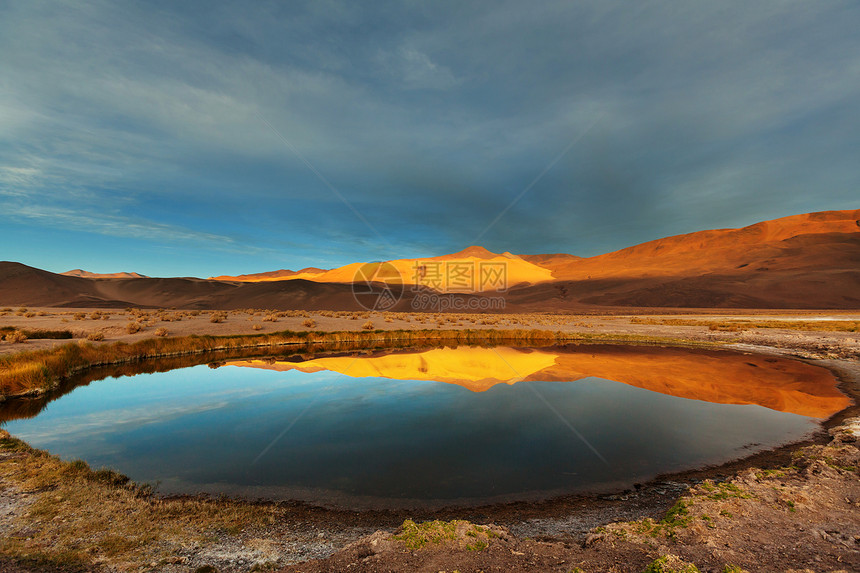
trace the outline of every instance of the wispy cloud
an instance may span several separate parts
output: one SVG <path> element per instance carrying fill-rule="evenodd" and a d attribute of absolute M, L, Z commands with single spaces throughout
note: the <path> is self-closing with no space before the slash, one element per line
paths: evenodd
<path fill-rule="evenodd" d="M 736 0 L 697 6 L 669 0 L 648 3 L 543 1 L 533 6 L 506 0 L 493 6 L 440 2 L 429 8 L 411 4 L 359 8 L 347 2 L 244 5 L 185 2 L 156 9 L 131 2 L 82 1 L 63 4 L 35 1 L 0 6 L 0 202 L 46 232 L 56 220 L 69 229 L 140 239 L 194 241 L 212 248 L 256 248 L 255 271 L 286 257 L 306 261 L 324 251 L 335 264 L 363 258 L 361 249 L 384 250 L 355 216 L 297 157 L 305 157 L 390 244 L 409 250 L 428 244 L 451 249 L 476 236 L 600 110 L 604 118 L 528 192 L 482 239 L 491 248 L 521 252 L 560 251 L 593 254 L 697 227 L 730 226 L 801 211 L 855 207 L 859 177 L 854 150 L 860 147 L 859 5 L 848 0 L 819 4 L 797 1 L 751 5 Z M 245 272 L 250 262 L 238 256 L 195 257 L 187 263 L 228 265 L 196 272 Z M 258 117 L 263 117 L 299 151 L 292 155 Z"/>
<path fill-rule="evenodd" d="M 118 237 L 124 237 L 171 242 L 176 241 L 207 242 L 225 245 L 229 245 L 235 242 L 233 238 L 227 236 L 190 230 L 150 221 L 142 221 L 129 218 L 112 216 L 96 213 L 87 213 L 54 207 L 43 207 L 31 205 L 21 205 L 6 213 L 5 217 L 27 218 L 43 223 L 47 226 L 57 226 L 73 230 L 83 230 Z"/>

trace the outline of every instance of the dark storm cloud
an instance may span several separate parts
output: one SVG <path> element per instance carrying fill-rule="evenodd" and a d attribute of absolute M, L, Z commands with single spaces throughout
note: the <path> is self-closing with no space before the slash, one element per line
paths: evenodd
<path fill-rule="evenodd" d="M 0 7 L 0 221 L 67 248 L 41 264 L 63 266 L 92 233 L 184 249 L 174 265 L 198 274 L 263 270 L 276 266 L 335 265 L 355 260 L 436 254 L 478 241 L 495 251 L 595 254 L 663 236 L 705 228 L 736 226 L 800 212 L 856 207 L 860 124 L 860 9 L 855 2 L 648 3 L 596 2 L 351 3 L 347 2 L 197 3 L 21 2 Z M 142 258 L 140 272 L 167 273 L 163 258 Z"/>

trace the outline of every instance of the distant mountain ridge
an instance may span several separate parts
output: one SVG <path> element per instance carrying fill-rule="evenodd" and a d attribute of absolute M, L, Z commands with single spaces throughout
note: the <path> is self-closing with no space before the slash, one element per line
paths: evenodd
<path fill-rule="evenodd" d="M 293 277 L 304 273 L 311 274 L 320 274 L 327 270 L 314 267 L 308 267 L 298 271 L 294 271 L 286 269 L 257 273 L 232 276 L 227 275 L 214 277 L 210 277 L 209 280 L 247 282 L 252 282 L 266 280 L 279 280 L 284 278 Z"/>
<path fill-rule="evenodd" d="M 90 272 L 80 269 L 74 269 L 59 274 L 66 276 L 70 276 L 88 278 L 150 278 L 144 275 L 134 272 L 124 272 L 103 274 Z"/>
<path fill-rule="evenodd" d="M 107 307 L 259 308 L 357 310 L 361 308 L 352 295 L 353 282 L 365 279 L 388 283 L 401 299 L 393 310 L 411 310 L 410 302 L 420 293 L 433 292 L 440 294 L 453 291 L 428 280 L 428 276 L 453 267 L 479 269 L 502 265 L 506 271 L 504 288 L 485 293 L 479 289 L 459 293 L 462 297 L 504 296 L 507 312 L 574 311 L 610 307 L 717 308 L 793 308 L 860 309 L 860 209 L 811 213 L 762 222 L 739 229 L 709 230 L 659 239 L 594 257 L 583 258 L 565 254 L 527 255 L 499 254 L 475 245 L 456 253 L 434 257 L 386 261 L 389 272 L 365 277 L 366 263 L 354 263 L 333 269 L 311 268 L 205 279 L 183 278 L 150 278 L 132 273 L 97 275 L 79 269 L 60 275 L 11 262 L 0 262 L 0 305 Z M 368 266 L 379 269 L 380 262 Z"/>

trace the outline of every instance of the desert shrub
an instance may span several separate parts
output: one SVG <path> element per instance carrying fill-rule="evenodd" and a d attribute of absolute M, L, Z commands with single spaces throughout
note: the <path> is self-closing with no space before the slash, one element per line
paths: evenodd
<path fill-rule="evenodd" d="M 315 328 L 316 324 L 315 320 L 309 318 L 305 320 L 304 320 L 302 324 L 304 327 L 309 328 Z"/>
<path fill-rule="evenodd" d="M 276 314 L 271 314 L 262 319 L 265 322 L 278 322 L 278 318 Z"/>
<path fill-rule="evenodd" d="M 363 329 L 368 330 L 372 330 L 374 327 L 373 322 L 368 320 L 368 321 L 363 324 L 362 327 Z"/>
<path fill-rule="evenodd" d="M 259 324 L 254 324 L 252 328 L 256 331 L 262 330 L 262 326 Z"/>
<path fill-rule="evenodd" d="M 22 343 L 27 340 L 27 336 L 22 332 L 17 330 L 5 335 L 5 340 L 9 342 L 16 343 Z"/>
<path fill-rule="evenodd" d="M 101 341 L 105 339 L 104 333 L 100 332 L 92 332 L 87 335 L 87 340 L 94 341 Z"/>
<path fill-rule="evenodd" d="M 126 325 L 126 330 L 128 334 L 133 334 L 138 332 L 143 329 L 143 325 L 138 322 L 131 322 Z"/>
<path fill-rule="evenodd" d="M 168 335 L 168 331 L 167 329 L 162 327 L 155 330 L 154 334 L 160 337 L 164 337 Z"/>
<path fill-rule="evenodd" d="M 26 335 L 28 339 L 70 339 L 74 337 L 73 333 L 68 330 L 51 330 L 38 329 L 34 330 L 21 330 Z"/>
<path fill-rule="evenodd" d="M 86 317 L 86 313 L 80 312 L 74 314 L 74 319 L 77 320 L 84 320 Z"/>
<path fill-rule="evenodd" d="M 742 327 L 736 324 L 722 323 L 714 323 L 709 325 L 709 330 L 713 331 L 717 331 L 734 332 L 741 331 L 744 329 Z"/>
<path fill-rule="evenodd" d="M 226 318 L 225 314 L 219 313 L 215 313 L 213 312 L 210 316 L 210 323 L 223 323 Z"/>
<path fill-rule="evenodd" d="M 123 486 L 130 483 L 130 478 L 120 473 L 108 468 L 102 468 L 91 472 L 88 477 L 90 480 L 101 483 L 105 485 L 117 487 Z"/>

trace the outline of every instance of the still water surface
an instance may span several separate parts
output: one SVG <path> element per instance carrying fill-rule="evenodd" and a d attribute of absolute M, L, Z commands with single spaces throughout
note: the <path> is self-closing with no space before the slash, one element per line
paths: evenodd
<path fill-rule="evenodd" d="M 849 405 L 829 371 L 794 361 L 726 352 L 608 346 L 535 349 L 462 347 L 325 357 L 299 362 L 273 358 L 236 360 L 214 368 L 203 365 L 163 372 L 95 381 L 53 401 L 33 419 L 8 420 L 4 427 L 29 443 L 69 459 L 82 458 L 95 467 L 109 466 L 140 482 L 157 483 L 160 493 L 204 492 L 308 501 L 349 507 L 402 506 L 548 497 L 557 494 L 618 488 L 665 473 L 718 463 L 805 437 L 825 418 Z"/>

